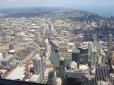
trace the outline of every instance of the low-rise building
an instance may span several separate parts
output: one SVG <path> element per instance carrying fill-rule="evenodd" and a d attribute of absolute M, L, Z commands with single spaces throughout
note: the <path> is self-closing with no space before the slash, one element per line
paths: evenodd
<path fill-rule="evenodd" d="M 1 64 L 5 66 L 9 65 L 10 63 L 10 61 L 11 63 L 13 59 L 13 55 L 10 55 L 8 56 L 4 59 L 1 61 Z"/>

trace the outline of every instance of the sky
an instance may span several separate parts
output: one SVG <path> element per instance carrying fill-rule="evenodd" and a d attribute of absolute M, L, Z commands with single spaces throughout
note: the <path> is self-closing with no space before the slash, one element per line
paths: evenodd
<path fill-rule="evenodd" d="M 18 7 L 71 7 L 69 8 L 76 7 L 83 7 L 81 8 L 88 7 L 114 7 L 114 0 L 0 0 L 0 8 L 7 8 L 11 7 L 9 8 Z"/>

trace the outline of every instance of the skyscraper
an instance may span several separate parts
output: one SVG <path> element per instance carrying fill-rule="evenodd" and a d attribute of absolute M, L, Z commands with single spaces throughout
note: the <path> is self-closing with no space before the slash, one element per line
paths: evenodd
<path fill-rule="evenodd" d="M 60 60 L 60 76 L 63 77 L 64 75 L 64 67 L 65 61 L 64 57 L 61 57 Z"/>
<path fill-rule="evenodd" d="M 39 32 L 35 34 L 36 38 L 36 43 L 40 42 L 40 33 Z"/>
<path fill-rule="evenodd" d="M 97 63 L 98 59 L 97 52 L 98 51 L 94 49 L 93 51 L 92 49 L 91 56 L 91 67 L 95 67 Z"/>
<path fill-rule="evenodd" d="M 93 47 L 93 43 L 92 42 L 88 44 L 88 54 L 90 54 Z"/>
<path fill-rule="evenodd" d="M 40 57 L 36 57 L 36 55 L 34 59 L 33 57 L 33 64 L 34 70 L 34 74 L 39 75 L 40 74 L 40 70 L 42 63 L 41 62 L 41 58 Z"/>
<path fill-rule="evenodd" d="M 47 39 L 45 39 L 45 49 L 46 57 L 49 57 L 50 55 L 50 49 L 49 40 Z"/>
<path fill-rule="evenodd" d="M 49 38 L 53 37 L 54 35 L 54 27 L 52 23 L 49 23 L 48 27 L 49 31 Z"/>
<path fill-rule="evenodd" d="M 3 59 L 3 55 L 4 54 L 0 53 L 0 63 Z"/>
<path fill-rule="evenodd" d="M 112 34 L 109 34 L 108 37 L 107 46 L 108 44 L 108 50 L 110 51 L 112 48 Z"/>
<path fill-rule="evenodd" d="M 91 41 L 88 45 L 88 61 L 91 61 L 91 52 L 93 48 L 93 43 Z"/>
<path fill-rule="evenodd" d="M 80 50 L 76 49 L 74 49 L 72 53 L 72 61 L 76 61 L 75 62 L 79 61 L 80 54 Z"/>
<path fill-rule="evenodd" d="M 97 35 L 95 33 L 93 36 L 94 41 L 93 39 L 94 42 L 97 41 Z"/>
<path fill-rule="evenodd" d="M 39 57 L 39 55 L 36 55 L 33 59 L 33 64 L 34 74 L 36 75 L 40 75 L 40 79 L 42 80 L 43 78 L 44 72 L 42 60 L 42 57 Z"/>

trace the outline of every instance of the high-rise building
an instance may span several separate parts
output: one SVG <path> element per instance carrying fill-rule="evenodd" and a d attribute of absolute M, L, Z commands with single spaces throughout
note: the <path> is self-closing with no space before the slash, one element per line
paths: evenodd
<path fill-rule="evenodd" d="M 106 60 L 106 56 L 105 53 L 102 53 L 102 54 L 98 56 L 98 64 L 105 64 Z"/>
<path fill-rule="evenodd" d="M 94 34 L 93 46 L 94 48 L 98 49 L 99 47 L 99 43 L 97 37 L 97 36 L 98 35 Z"/>
<path fill-rule="evenodd" d="M 39 32 L 35 34 L 37 44 L 39 41 L 40 43 L 40 33 Z"/>
<path fill-rule="evenodd" d="M 45 38 L 49 38 L 49 29 L 47 27 L 45 30 Z"/>
<path fill-rule="evenodd" d="M 88 48 L 88 54 L 90 54 L 93 47 L 93 43 L 89 43 Z"/>
<path fill-rule="evenodd" d="M 79 61 L 80 50 L 78 49 L 74 49 L 72 53 L 72 61 L 76 61 L 75 62 Z"/>
<path fill-rule="evenodd" d="M 0 53 L 0 63 L 3 59 L 3 55 L 4 54 Z"/>
<path fill-rule="evenodd" d="M 87 63 L 88 59 L 88 48 L 86 47 L 80 47 L 78 48 L 80 51 L 80 63 Z"/>
<path fill-rule="evenodd" d="M 46 57 L 49 57 L 50 55 L 50 49 L 49 40 L 47 38 L 45 41 L 45 49 Z"/>
<path fill-rule="evenodd" d="M 94 42 L 97 41 L 97 35 L 95 33 L 93 36 L 93 40 Z"/>
<path fill-rule="evenodd" d="M 47 38 L 45 41 L 45 47 L 47 53 L 49 46 L 49 42 Z"/>
<path fill-rule="evenodd" d="M 112 34 L 109 34 L 108 37 L 107 46 L 108 44 L 108 50 L 111 50 L 112 48 Z"/>
<path fill-rule="evenodd" d="M 112 56 L 111 63 L 114 64 L 114 52 L 112 52 L 112 55 L 111 58 Z"/>
<path fill-rule="evenodd" d="M 40 74 L 41 63 L 41 59 L 38 55 L 34 57 L 33 60 L 34 73 L 36 75 Z"/>
<path fill-rule="evenodd" d="M 91 53 L 91 67 L 95 67 L 97 64 L 98 58 L 97 54 L 97 50 L 93 49 Z"/>
<path fill-rule="evenodd" d="M 93 48 L 93 43 L 91 42 L 89 42 L 88 47 L 88 61 L 91 61 L 91 52 Z"/>
<path fill-rule="evenodd" d="M 102 63 L 105 64 L 106 60 L 106 54 L 104 53 L 102 53 Z"/>
<path fill-rule="evenodd" d="M 48 84 L 51 85 L 57 85 L 56 82 L 57 84 L 56 79 L 57 79 L 56 72 L 54 71 L 50 71 L 52 72 L 49 72 L 48 80 Z"/>
<path fill-rule="evenodd" d="M 103 56 L 98 56 L 98 64 L 102 64 Z"/>
<path fill-rule="evenodd" d="M 42 71 L 42 76 L 44 80 L 44 72 L 45 68 L 44 63 L 44 59 L 43 52 L 41 52 L 41 56 L 39 57 L 41 57 L 42 67 L 43 68 L 41 68 L 43 72 Z"/>
<path fill-rule="evenodd" d="M 101 50 L 102 48 L 98 41 L 97 36 L 95 33 L 94 35 L 93 48 L 95 48 L 97 50 L 97 54 L 100 55 L 101 54 Z"/>
<path fill-rule="evenodd" d="M 61 57 L 60 60 L 60 76 L 63 77 L 64 75 L 64 71 L 65 61 L 64 57 Z"/>
<path fill-rule="evenodd" d="M 42 57 L 39 56 L 39 54 L 37 55 L 33 58 L 33 64 L 34 74 L 36 75 L 40 75 L 40 79 L 43 80 L 44 70 L 43 68 Z"/>
<path fill-rule="evenodd" d="M 51 22 L 48 26 L 49 32 L 49 38 L 53 37 L 54 35 L 54 27 L 52 23 Z"/>

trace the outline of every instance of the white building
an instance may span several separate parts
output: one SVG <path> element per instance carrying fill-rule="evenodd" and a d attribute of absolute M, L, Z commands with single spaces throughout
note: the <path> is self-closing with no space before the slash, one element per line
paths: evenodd
<path fill-rule="evenodd" d="M 46 57 L 49 57 L 51 52 L 51 48 L 49 44 L 49 40 L 47 38 L 45 41 L 45 49 Z"/>
<path fill-rule="evenodd" d="M 4 54 L 0 53 L 0 63 L 3 59 L 3 55 Z"/>

